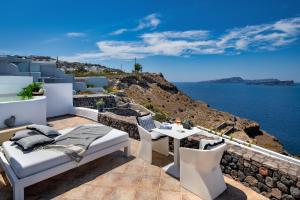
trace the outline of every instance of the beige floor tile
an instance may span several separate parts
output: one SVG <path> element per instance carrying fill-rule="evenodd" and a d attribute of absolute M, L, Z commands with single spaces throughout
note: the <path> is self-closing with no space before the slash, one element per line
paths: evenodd
<path fill-rule="evenodd" d="M 126 168 L 124 172 L 124 174 L 131 175 L 142 176 L 144 172 L 144 166 L 134 165 L 129 164 Z"/>
<path fill-rule="evenodd" d="M 158 191 L 157 189 L 149 188 L 141 188 L 137 190 L 135 195 L 135 199 L 138 200 L 157 200 L 158 196 Z"/>
<path fill-rule="evenodd" d="M 181 188 L 180 186 L 180 182 L 176 179 L 168 175 L 162 173 L 161 179 L 160 182 L 160 190 L 175 191 L 176 191 L 180 192 Z"/>
<path fill-rule="evenodd" d="M 110 175 L 111 177 L 111 183 L 112 187 L 124 187 L 137 188 L 141 182 L 142 176 L 135 176 L 133 175 L 121 174 L 114 173 Z"/>
<path fill-rule="evenodd" d="M 112 185 L 112 178 L 113 178 L 111 173 L 107 173 L 107 174 L 102 175 L 95 178 L 96 179 L 91 180 L 88 182 L 86 182 L 87 185 L 91 185 L 104 187 L 111 187 Z"/>
<path fill-rule="evenodd" d="M 108 200 L 135 200 L 136 190 L 134 188 L 122 187 L 113 187 L 108 194 L 107 192 L 103 199 Z"/>
<path fill-rule="evenodd" d="M 144 175 L 147 176 L 160 177 L 161 172 L 161 168 L 157 166 L 151 165 L 146 165 L 144 171 Z"/>
<path fill-rule="evenodd" d="M 189 193 L 182 193 L 182 198 L 180 199 L 185 200 L 203 200 L 201 198 L 192 193 L 188 192 Z"/>
<path fill-rule="evenodd" d="M 158 177 L 145 176 L 143 177 L 142 178 L 142 179 L 139 185 L 140 188 L 145 188 L 150 189 L 148 188 L 157 189 L 158 191 L 160 180 L 160 178 Z"/>
<path fill-rule="evenodd" d="M 87 187 L 84 199 L 87 200 L 96 200 L 94 199 L 100 200 L 104 200 L 111 194 L 113 189 L 109 187 L 95 186 L 91 186 Z"/>
<path fill-rule="evenodd" d="M 129 166 L 139 166 L 143 167 L 148 164 L 143 160 L 139 158 L 136 158 L 126 164 Z"/>
<path fill-rule="evenodd" d="M 180 192 L 168 191 L 159 191 L 158 200 L 179 200 L 181 199 L 181 195 Z"/>

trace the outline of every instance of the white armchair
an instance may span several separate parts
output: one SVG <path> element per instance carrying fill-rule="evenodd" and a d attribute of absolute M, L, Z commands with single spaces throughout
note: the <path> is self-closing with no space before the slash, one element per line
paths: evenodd
<path fill-rule="evenodd" d="M 214 199 L 222 193 L 227 188 L 222 173 L 220 166 L 220 162 L 224 151 L 226 148 L 226 144 L 224 143 L 210 150 L 193 149 L 181 147 L 179 151 L 180 151 L 180 181 L 182 186 L 188 190 L 192 192 L 204 200 L 210 200 Z M 202 145 L 200 142 L 200 148 L 203 148 L 205 144 L 211 142 L 203 140 Z"/>
<path fill-rule="evenodd" d="M 169 142 L 168 137 L 161 137 L 160 133 L 154 132 L 150 132 L 145 129 L 139 125 L 137 125 L 138 127 L 139 134 L 140 138 L 140 142 L 139 147 L 138 156 L 149 163 L 152 163 L 152 150 L 167 156 L 169 155 Z M 156 127 L 160 127 L 160 122 L 154 121 Z"/>

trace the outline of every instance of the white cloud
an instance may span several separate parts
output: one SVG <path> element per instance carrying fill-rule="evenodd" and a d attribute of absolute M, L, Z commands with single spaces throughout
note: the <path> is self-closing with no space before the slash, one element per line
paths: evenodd
<path fill-rule="evenodd" d="M 191 30 L 187 31 L 169 31 L 161 32 L 147 33 L 143 35 L 142 34 L 142 38 L 147 39 L 159 38 L 160 39 L 190 39 L 194 40 L 198 39 L 202 39 L 207 37 L 209 33 L 208 31 L 200 30 Z"/>
<path fill-rule="evenodd" d="M 187 57 L 192 55 L 215 54 L 239 54 L 246 51 L 274 51 L 291 44 L 297 40 L 300 33 L 300 17 L 297 18 L 283 19 L 271 24 L 266 24 L 246 26 L 241 28 L 236 28 L 228 30 L 223 34 L 218 37 L 212 36 L 208 30 L 169 31 L 145 33 L 141 35 L 134 41 L 116 41 L 112 40 L 100 41 L 96 43 L 99 49 L 99 52 L 94 53 L 81 53 L 71 57 L 65 57 L 65 59 L 87 60 L 120 59 L 131 59 L 135 57 L 140 58 L 157 55 L 168 56 L 180 56 Z M 158 22 L 152 22 L 153 25 L 158 24 Z"/>
<path fill-rule="evenodd" d="M 79 32 L 70 32 L 65 34 L 67 35 L 65 36 L 70 37 L 74 37 L 72 38 L 77 37 L 84 37 L 87 35 L 85 33 Z"/>
<path fill-rule="evenodd" d="M 122 28 L 123 29 L 119 29 L 109 34 L 112 35 L 119 35 L 127 31 L 128 31 L 128 29 Z"/>
<path fill-rule="evenodd" d="M 155 29 L 161 22 L 159 18 L 158 14 L 154 13 L 151 14 L 146 16 L 140 20 L 139 21 L 138 25 L 134 28 L 130 29 L 124 28 L 119 29 L 110 33 L 110 35 L 119 35 L 125 33 L 123 32 L 132 31 L 137 31 L 148 28 L 153 29 Z"/>
<path fill-rule="evenodd" d="M 154 13 L 149 15 L 148 15 L 139 21 L 139 23 L 137 27 L 132 30 L 139 30 L 147 28 L 156 28 L 161 22 L 159 18 L 158 19 L 158 14 Z"/>

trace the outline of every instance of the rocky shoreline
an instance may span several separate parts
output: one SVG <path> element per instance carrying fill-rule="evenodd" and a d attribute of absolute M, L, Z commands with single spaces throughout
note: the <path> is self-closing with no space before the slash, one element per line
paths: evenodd
<path fill-rule="evenodd" d="M 189 119 L 193 121 L 193 123 L 216 131 L 221 134 L 225 134 L 231 137 L 252 143 L 280 153 L 287 154 L 282 145 L 275 137 L 265 131 L 261 130 L 260 125 L 256 122 L 238 117 L 226 112 L 224 112 L 211 108 L 204 102 L 194 100 L 190 97 L 182 92 L 173 84 L 167 81 L 162 74 L 146 73 L 139 74 L 128 74 L 109 78 L 112 86 L 124 90 L 126 100 L 135 102 L 144 106 L 156 113 L 157 119 L 162 121 L 169 120 L 173 120 L 176 118 L 185 119 Z"/>

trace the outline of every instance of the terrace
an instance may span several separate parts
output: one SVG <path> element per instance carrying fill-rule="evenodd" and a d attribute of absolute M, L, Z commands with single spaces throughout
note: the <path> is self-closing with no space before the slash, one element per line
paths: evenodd
<path fill-rule="evenodd" d="M 131 138 L 132 153 L 130 157 L 124 157 L 121 151 L 113 153 L 71 170 L 31 186 L 25 188 L 25 199 L 128 199 L 171 199 L 194 200 L 199 199 L 197 196 L 181 187 L 179 180 L 172 177 L 165 173 L 161 168 L 173 160 L 172 156 L 167 157 L 156 153 L 153 154 L 153 164 L 148 164 L 137 157 L 137 152 L 139 141 Z M 224 176 L 228 189 L 216 199 L 266 199 L 266 198 L 240 183 L 226 176 Z M 52 118 L 48 120 L 48 124 L 59 130 L 76 126 L 82 124 L 93 123 L 97 122 L 81 117 L 68 115 L 67 116 Z M 12 189 L 4 174 L 0 174 L 0 199 L 12 199 Z"/>

